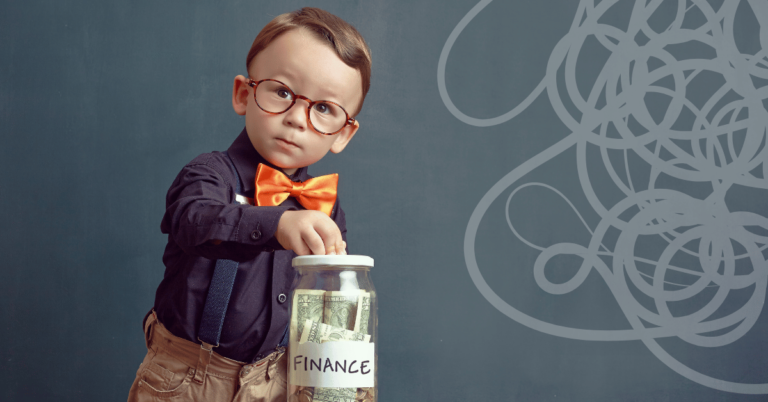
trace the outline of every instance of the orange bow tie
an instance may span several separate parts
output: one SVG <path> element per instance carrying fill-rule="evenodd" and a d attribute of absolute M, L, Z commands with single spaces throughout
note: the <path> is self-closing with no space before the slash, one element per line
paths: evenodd
<path fill-rule="evenodd" d="M 278 206 L 290 196 L 295 197 L 301 205 L 308 209 L 318 210 L 330 216 L 337 196 L 338 174 L 326 175 L 310 179 L 302 183 L 293 182 L 283 173 L 260 163 L 257 169 L 255 181 L 256 187 L 254 198 L 257 206 Z"/>

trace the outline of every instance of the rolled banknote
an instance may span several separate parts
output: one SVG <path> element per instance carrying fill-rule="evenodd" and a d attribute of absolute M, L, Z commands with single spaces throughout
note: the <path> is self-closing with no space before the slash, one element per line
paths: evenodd
<path fill-rule="evenodd" d="M 323 290 L 301 289 L 296 289 L 294 293 L 291 317 L 290 326 L 290 341 L 294 344 L 298 342 L 303 331 L 304 323 L 308 320 L 322 322 L 323 318 L 323 308 L 324 304 L 323 299 L 326 292 Z"/>
<path fill-rule="evenodd" d="M 358 303 L 356 309 L 356 313 L 353 331 L 356 332 L 366 334 L 370 334 L 369 327 L 369 322 L 371 303 L 371 294 L 364 290 L 360 290 L 360 295 L 358 299 Z"/>
<path fill-rule="evenodd" d="M 306 320 L 303 326 L 304 330 L 299 341 L 299 345 L 307 342 L 320 343 L 338 341 L 356 341 L 369 342 L 372 335 L 363 334 L 356 332 L 310 320 Z"/>
<path fill-rule="evenodd" d="M 323 317 L 322 322 L 329 325 L 350 330 L 353 330 L 358 301 L 360 294 L 360 290 L 354 290 L 350 291 L 329 291 L 325 292 L 324 298 Z"/>

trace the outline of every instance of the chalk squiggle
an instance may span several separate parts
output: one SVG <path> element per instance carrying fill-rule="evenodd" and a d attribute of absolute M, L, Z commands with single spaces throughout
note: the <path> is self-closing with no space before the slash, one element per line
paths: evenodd
<path fill-rule="evenodd" d="M 730 211 L 724 198 L 733 185 L 768 190 L 768 114 L 762 103 L 768 99 L 768 85 L 759 86 L 760 80 L 768 80 L 768 2 L 751 0 L 747 3 L 760 25 L 760 50 L 753 54 L 740 53 L 732 32 L 740 2 L 726 1 L 717 11 L 705 0 L 678 1 L 675 18 L 661 31 L 654 30 L 648 21 L 663 1 L 657 0 L 635 2 L 626 32 L 599 20 L 618 0 L 581 1 L 570 31 L 552 50 L 544 79 L 520 105 L 498 117 L 480 120 L 463 114 L 451 101 L 445 85 L 445 67 L 451 48 L 463 30 L 492 0 L 482 0 L 460 21 L 447 40 L 439 58 L 437 75 L 440 95 L 448 110 L 463 123 L 481 127 L 497 125 L 513 119 L 546 90 L 554 111 L 573 133 L 508 173 L 484 195 L 471 216 L 465 234 L 464 252 L 469 274 L 484 297 L 503 314 L 535 330 L 566 338 L 603 341 L 640 340 L 665 364 L 686 378 L 713 389 L 746 394 L 768 394 L 768 384 L 744 384 L 713 378 L 688 367 L 663 350 L 655 339 L 673 336 L 700 347 L 720 347 L 738 340 L 751 329 L 763 309 L 768 281 L 767 244 L 768 218 L 754 213 Z M 479 224 L 492 202 L 532 170 L 572 147 L 576 147 L 578 176 L 587 199 L 601 219 L 593 230 L 582 220 L 592 236 L 587 247 L 572 242 L 540 246 L 528 241 L 513 225 L 509 214 L 510 202 L 526 188 L 537 185 L 558 193 L 581 216 L 566 197 L 544 182 L 518 185 L 508 196 L 506 218 L 511 231 L 525 244 L 541 251 L 533 267 L 534 279 L 542 289 L 552 294 L 564 294 L 578 288 L 593 268 L 602 276 L 633 329 L 604 331 L 570 328 L 541 321 L 514 308 L 499 297 L 484 280 L 476 260 L 474 245 Z M 595 39 L 611 53 L 587 96 L 582 96 L 577 87 L 576 67 L 579 53 L 588 38 Z M 588 144 L 598 147 L 606 170 L 625 198 L 613 205 L 605 205 L 592 184 L 586 164 Z M 544 273 L 548 261 L 558 255 L 575 255 L 583 259 L 577 273 L 565 283 L 551 283 Z M 710 182 L 713 191 L 702 200 L 673 189 L 656 188 L 661 174 L 688 182 Z M 706 288 L 715 289 L 713 297 L 695 312 L 675 316 L 667 303 L 691 299 Z M 686 97 L 689 89 L 699 84 L 693 81 L 708 74 L 723 82 L 702 105 Z M 732 290 L 754 288 L 748 301 L 729 315 L 711 319 Z M 641 236 L 654 236 L 666 241 L 666 247 L 656 259 L 636 255 L 635 246 Z M 683 58 L 674 49 L 696 45 L 713 51 L 714 57 Z M 669 104 L 661 117 L 648 106 L 648 93 L 667 97 Z M 645 178 L 630 169 L 629 153 L 640 157 L 651 169 Z M 680 252 L 698 259 L 697 267 L 676 267 L 671 261 Z M 608 156 L 609 149 L 623 152 L 623 175 L 618 173 Z M 655 309 L 644 307 L 631 294 L 629 284 L 653 300 Z M 705 21 L 692 29 L 683 20 L 695 10 L 703 15 Z M 621 232 L 612 250 L 603 244 L 611 227 Z M 682 115 L 693 116 L 693 123 L 682 129 L 677 124 Z M 671 271 L 688 280 L 674 284 L 666 278 Z M 652 275 L 641 273 L 638 262 L 654 267 Z M 557 85 L 557 73 L 562 67 L 565 92 Z M 612 256 L 612 266 L 608 266 L 599 256 Z"/>

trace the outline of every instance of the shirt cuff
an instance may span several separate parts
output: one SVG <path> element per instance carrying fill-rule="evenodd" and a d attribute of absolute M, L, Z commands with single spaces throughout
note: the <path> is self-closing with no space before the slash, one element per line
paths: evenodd
<path fill-rule="evenodd" d="M 243 212 L 236 231 L 236 242 L 246 244 L 261 246 L 273 239 L 280 219 L 283 213 L 288 210 L 294 210 L 297 208 L 285 206 L 255 206 L 248 208 Z"/>

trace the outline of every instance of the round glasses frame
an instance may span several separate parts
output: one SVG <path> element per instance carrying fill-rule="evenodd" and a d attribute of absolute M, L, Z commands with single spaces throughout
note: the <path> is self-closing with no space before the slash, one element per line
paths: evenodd
<path fill-rule="evenodd" d="M 343 130 L 347 126 L 355 123 L 355 119 L 350 117 L 347 111 L 340 104 L 330 101 L 324 100 L 314 101 L 302 95 L 295 94 L 287 85 L 280 81 L 272 79 L 264 79 L 257 81 L 249 78 L 246 84 L 254 89 L 253 93 L 254 101 L 261 110 L 269 114 L 276 115 L 284 113 L 293 107 L 298 99 L 302 99 L 308 102 L 306 113 L 307 121 L 313 130 L 318 133 L 325 135 L 333 135 Z M 266 110 L 259 104 L 256 98 L 256 90 L 259 84 L 266 81 L 270 81 L 278 83 L 284 86 L 292 95 L 292 102 L 287 108 L 279 112 L 274 112 Z M 317 129 L 312 122 L 310 116 L 311 109 L 314 105 L 320 103 L 328 103 L 336 105 L 345 113 L 346 117 L 345 123 L 339 130 L 329 133 L 324 132 Z"/>

